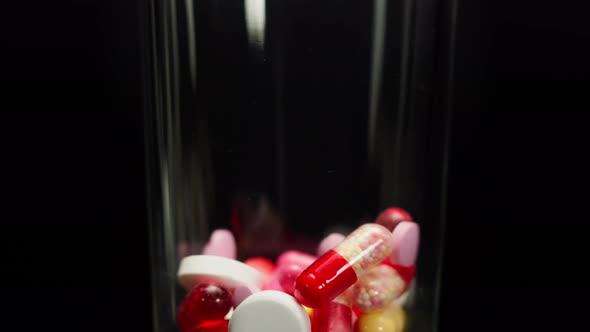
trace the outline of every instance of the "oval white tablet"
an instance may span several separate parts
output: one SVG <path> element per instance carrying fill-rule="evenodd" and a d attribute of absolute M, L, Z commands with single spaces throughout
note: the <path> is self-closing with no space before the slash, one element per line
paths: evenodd
<path fill-rule="evenodd" d="M 235 309 L 230 320 L 229 327 L 229 332 L 311 332 L 311 327 L 310 320 L 308 314 L 298 302 L 291 296 L 285 293 L 278 291 L 269 290 L 255 293 L 248 297 Z"/>
<path fill-rule="evenodd" d="M 262 275 L 255 269 L 239 261 L 219 256 L 199 255 L 194 255 L 183 258 L 180 264 L 177 276 L 181 286 L 187 290 L 192 289 L 195 285 L 205 282 L 211 282 L 218 283 L 227 288 L 232 289 L 242 285 L 247 285 L 261 287 Z"/>

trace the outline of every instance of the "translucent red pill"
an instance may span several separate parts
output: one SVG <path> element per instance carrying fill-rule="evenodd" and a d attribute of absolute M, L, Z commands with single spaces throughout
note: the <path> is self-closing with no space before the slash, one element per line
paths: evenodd
<path fill-rule="evenodd" d="M 341 301 L 334 301 L 327 305 L 317 308 L 313 310 L 312 319 L 312 332 L 353 332 L 353 324 L 352 311 L 349 305 Z"/>
<path fill-rule="evenodd" d="M 232 307 L 232 297 L 229 291 L 223 287 L 212 283 L 204 283 L 196 286 L 192 289 L 178 308 L 177 317 L 177 323 L 182 332 L 191 332 L 198 331 L 197 328 L 214 328 L 221 322 Z"/>
<path fill-rule="evenodd" d="M 185 332 L 228 332 L 229 321 L 224 319 L 222 320 L 204 322 L 196 326 L 192 329 L 189 331 L 182 331 Z"/>

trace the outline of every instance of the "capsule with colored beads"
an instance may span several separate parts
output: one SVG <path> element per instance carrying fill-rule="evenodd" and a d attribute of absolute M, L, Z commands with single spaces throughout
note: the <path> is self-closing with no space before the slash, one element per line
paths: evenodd
<path fill-rule="evenodd" d="M 363 273 L 379 263 L 389 256 L 392 250 L 393 242 L 392 233 L 386 228 L 378 224 L 370 223 L 361 226 L 351 234 L 335 248 L 329 251 L 319 258 L 301 273 L 297 278 L 295 284 L 294 296 L 301 304 L 313 308 L 317 308 L 328 304 L 348 288 L 354 284 Z"/>
<path fill-rule="evenodd" d="M 406 290 L 407 286 L 404 280 L 393 267 L 384 264 L 380 264 L 366 273 L 346 292 L 353 307 L 363 313 L 382 310 L 387 307 Z"/>

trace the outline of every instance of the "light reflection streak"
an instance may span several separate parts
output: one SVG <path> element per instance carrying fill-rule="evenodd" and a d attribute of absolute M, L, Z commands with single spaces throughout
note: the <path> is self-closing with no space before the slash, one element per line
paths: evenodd
<path fill-rule="evenodd" d="M 252 46 L 257 47 L 263 50 L 265 39 L 266 16 L 265 7 L 265 0 L 245 0 L 245 18 L 249 44 Z"/>

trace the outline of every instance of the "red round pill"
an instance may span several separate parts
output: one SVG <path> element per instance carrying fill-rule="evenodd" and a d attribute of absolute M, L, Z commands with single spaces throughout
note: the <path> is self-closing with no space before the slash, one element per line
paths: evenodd
<path fill-rule="evenodd" d="M 224 332 L 228 332 L 228 328 L 229 322 L 228 320 L 223 319 L 221 320 L 204 322 L 193 328 L 190 332 Z M 190 331 L 182 331 L 184 332 L 188 332 Z"/>
<path fill-rule="evenodd" d="M 204 283 L 196 286 L 192 289 L 178 308 L 177 321 L 179 328 L 184 332 L 192 331 L 204 322 L 223 320 L 226 315 L 232 306 L 232 301 L 231 294 L 224 288 L 218 285 L 209 283 Z"/>
<path fill-rule="evenodd" d="M 408 212 L 401 208 L 396 207 L 392 207 L 387 209 L 380 213 L 375 222 L 376 223 L 382 225 L 392 231 L 400 222 L 405 221 L 413 221 L 412 217 Z"/>

